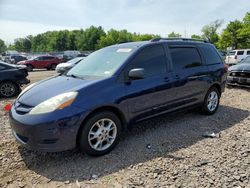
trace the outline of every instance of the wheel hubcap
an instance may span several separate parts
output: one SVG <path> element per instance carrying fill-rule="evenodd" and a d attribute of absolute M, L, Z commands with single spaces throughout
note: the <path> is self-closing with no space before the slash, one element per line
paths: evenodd
<path fill-rule="evenodd" d="M 213 92 L 209 93 L 207 103 L 208 110 L 212 112 L 213 111 L 217 108 L 218 102 L 218 95 L 215 91 L 211 91 Z"/>
<path fill-rule="evenodd" d="M 88 141 L 91 147 L 96 150 L 101 151 L 108 149 L 113 143 L 115 141 L 117 134 L 117 129 L 116 124 L 110 119 L 105 119 L 107 118 L 99 120 L 93 124 L 88 135 Z"/>
<path fill-rule="evenodd" d="M 6 97 L 10 97 L 11 96 L 15 93 L 15 89 L 13 85 L 8 83 L 6 83 L 2 85 L 0 89 L 2 95 Z"/>

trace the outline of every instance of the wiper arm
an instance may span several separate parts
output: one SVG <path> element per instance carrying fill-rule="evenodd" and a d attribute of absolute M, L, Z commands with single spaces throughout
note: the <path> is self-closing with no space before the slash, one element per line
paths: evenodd
<path fill-rule="evenodd" d="M 84 79 L 85 78 L 72 74 L 68 74 L 70 75 L 66 74 L 67 77 L 71 77 L 80 79 Z"/>

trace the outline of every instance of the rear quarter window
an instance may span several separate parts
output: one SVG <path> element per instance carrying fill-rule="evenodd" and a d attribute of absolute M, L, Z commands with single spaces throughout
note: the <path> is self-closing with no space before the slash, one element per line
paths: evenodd
<path fill-rule="evenodd" d="M 205 46 L 200 46 L 200 48 L 204 57 L 205 61 L 207 65 L 217 64 L 222 62 L 222 60 L 215 48 L 211 46 L 207 45 L 206 46 L 204 45 Z"/>
<path fill-rule="evenodd" d="M 243 55 L 244 53 L 244 51 L 239 51 L 238 50 L 237 55 Z"/>

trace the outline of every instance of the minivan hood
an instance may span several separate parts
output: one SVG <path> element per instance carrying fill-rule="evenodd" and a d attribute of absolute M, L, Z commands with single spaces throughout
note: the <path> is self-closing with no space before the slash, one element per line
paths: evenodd
<path fill-rule="evenodd" d="M 239 64 L 232 66 L 229 68 L 229 71 L 250 71 L 250 63 L 239 63 Z"/>
<path fill-rule="evenodd" d="M 73 91 L 78 91 L 83 88 L 98 81 L 99 80 L 86 80 L 75 78 L 63 76 L 55 76 L 57 77 L 52 77 L 48 79 L 44 80 L 41 81 L 37 83 L 30 89 L 20 96 L 17 100 L 21 103 L 30 106 L 35 106 L 46 100 L 63 93 Z"/>

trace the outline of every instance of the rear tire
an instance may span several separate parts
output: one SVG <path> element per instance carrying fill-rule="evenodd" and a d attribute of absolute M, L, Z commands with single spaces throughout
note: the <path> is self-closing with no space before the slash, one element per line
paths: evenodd
<path fill-rule="evenodd" d="M 51 70 L 55 70 L 57 65 L 56 64 L 52 64 L 50 68 Z"/>
<path fill-rule="evenodd" d="M 81 152 L 94 156 L 100 156 L 108 153 L 115 147 L 119 140 L 121 133 L 122 127 L 120 119 L 113 113 L 108 111 L 102 111 L 104 112 L 99 112 L 91 116 L 85 123 L 80 131 L 80 133 L 78 143 Z"/>
<path fill-rule="evenodd" d="M 0 83 L 0 97 L 9 98 L 11 98 L 17 96 L 20 92 L 20 88 L 14 83 L 9 81 L 5 81 L 5 82 Z"/>
<path fill-rule="evenodd" d="M 219 106 L 220 98 L 220 94 L 217 88 L 215 87 L 211 87 L 208 91 L 205 97 L 204 101 L 202 105 L 202 113 L 207 115 L 211 115 L 215 113 L 217 110 Z"/>

